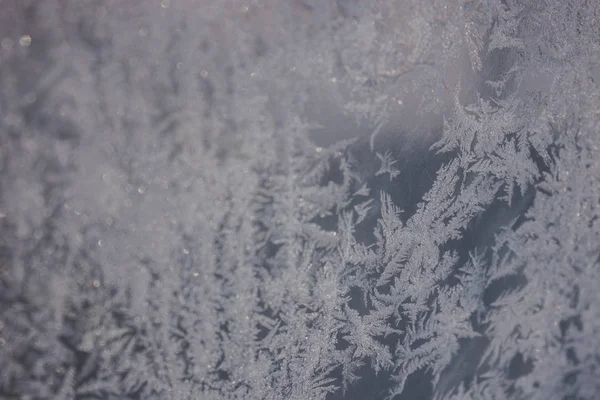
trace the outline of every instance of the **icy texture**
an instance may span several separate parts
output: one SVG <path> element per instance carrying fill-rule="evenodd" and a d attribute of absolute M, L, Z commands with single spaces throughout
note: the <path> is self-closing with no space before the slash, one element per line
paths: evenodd
<path fill-rule="evenodd" d="M 600 2 L 580 0 L 477 0 L 455 1 L 249 0 L 2 0 L 0 8 L 0 399 L 457 399 L 597 399 L 600 394 Z"/>

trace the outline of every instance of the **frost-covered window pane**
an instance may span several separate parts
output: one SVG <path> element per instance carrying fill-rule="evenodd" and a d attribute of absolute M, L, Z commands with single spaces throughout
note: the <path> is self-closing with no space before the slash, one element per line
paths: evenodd
<path fill-rule="evenodd" d="M 44 400 L 135 399 L 329 399 L 528 399 L 600 399 L 600 2 L 579 0 L 372 0 L 0 0 L 0 399 Z"/>

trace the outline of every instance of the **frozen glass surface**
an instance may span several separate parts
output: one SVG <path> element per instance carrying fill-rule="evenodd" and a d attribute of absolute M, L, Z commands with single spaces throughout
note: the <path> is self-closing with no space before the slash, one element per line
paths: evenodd
<path fill-rule="evenodd" d="M 446 400 L 489 399 L 592 400 L 600 398 L 600 2 L 579 0 L 214 0 L 0 0 L 0 400 L 190 399 L 421 399 Z"/>

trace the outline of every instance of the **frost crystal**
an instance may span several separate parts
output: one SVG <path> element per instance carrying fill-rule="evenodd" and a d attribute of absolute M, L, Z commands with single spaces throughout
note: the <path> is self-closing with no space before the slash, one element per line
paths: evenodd
<path fill-rule="evenodd" d="M 0 4 L 0 399 L 257 399 L 524 399 L 597 399 L 600 392 L 600 2 L 580 0 L 338 1 L 64 0 L 6 0 Z"/>

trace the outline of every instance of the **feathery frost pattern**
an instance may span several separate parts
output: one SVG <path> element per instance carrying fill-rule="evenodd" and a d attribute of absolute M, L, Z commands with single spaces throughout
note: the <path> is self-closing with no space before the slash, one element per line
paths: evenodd
<path fill-rule="evenodd" d="M 579 0 L 358 1 L 276 0 L 139 0 L 124 2 L 109 0 L 0 0 L 0 399 L 112 400 L 161 399 L 396 399 L 466 400 L 471 399 L 597 399 L 600 391 L 600 2 Z"/>

